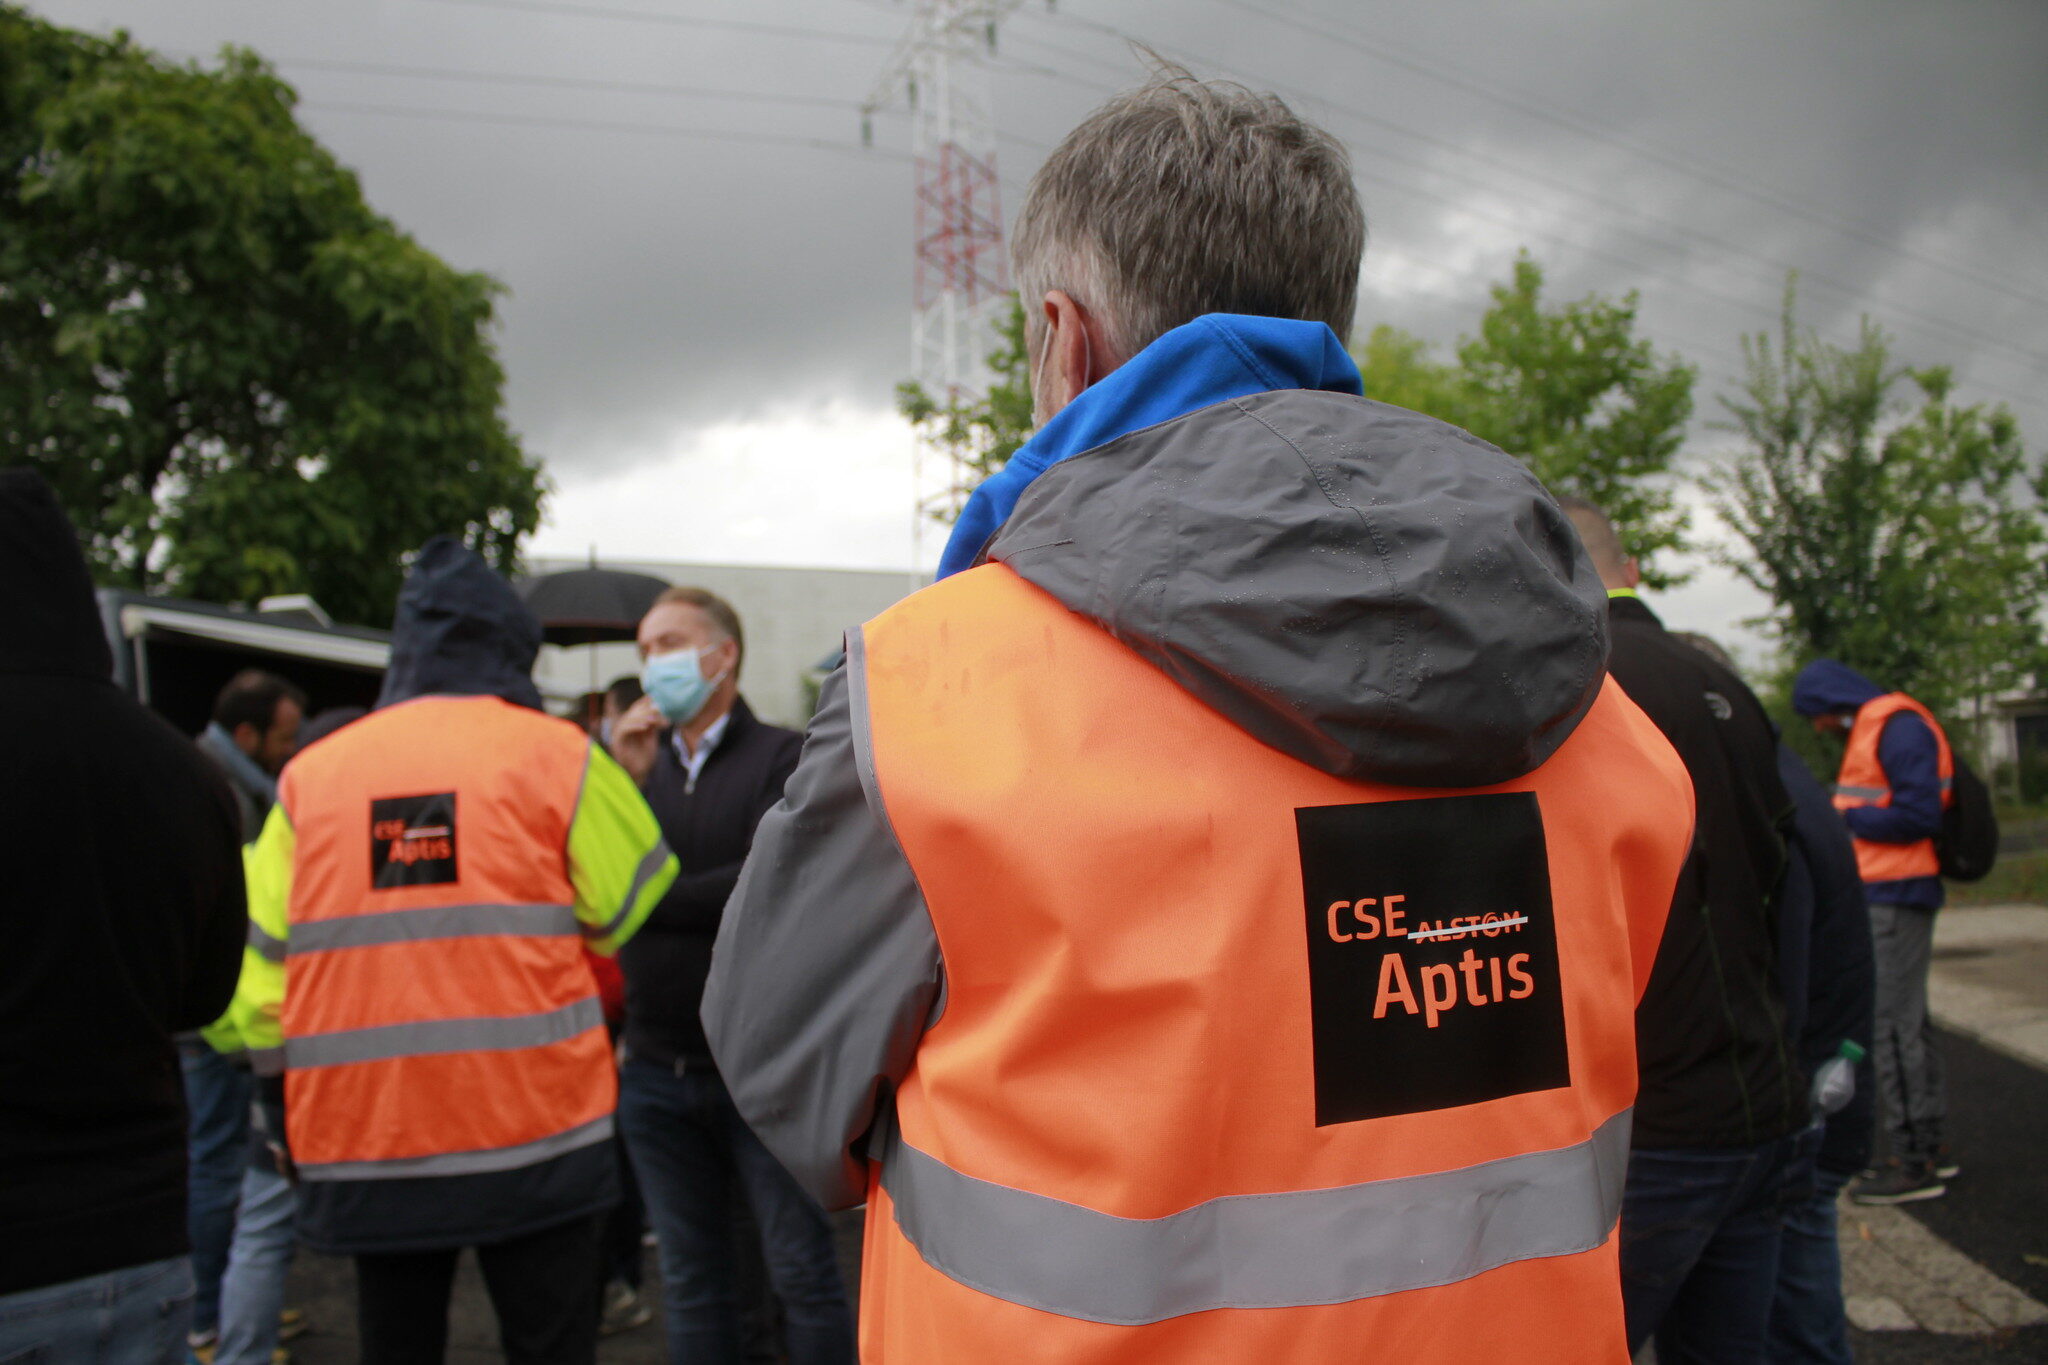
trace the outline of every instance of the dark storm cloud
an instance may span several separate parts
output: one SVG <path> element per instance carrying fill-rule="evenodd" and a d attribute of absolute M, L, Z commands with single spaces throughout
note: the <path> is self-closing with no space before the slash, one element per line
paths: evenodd
<path fill-rule="evenodd" d="M 1352 145 L 1373 230 L 1361 322 L 1392 321 L 1445 341 L 1469 328 L 1520 244 L 1546 263 L 1557 295 L 1639 288 L 1652 337 L 1703 364 L 1703 412 L 1734 372 L 1740 335 L 1772 325 L 1786 266 L 1799 266 L 1804 320 L 1845 337 L 1863 312 L 1883 320 L 1910 361 L 1956 363 L 1976 396 L 2013 400 L 2037 442 L 2047 437 L 2048 271 L 2035 228 L 2048 204 L 2043 165 L 2048 6 L 1835 0 L 1794 6 L 1758 0 L 1687 6 L 1458 0 L 1423 6 L 1298 5 L 1289 0 L 1063 0 L 1054 14 L 1030 0 L 1006 24 L 996 88 L 1008 209 L 1037 157 L 1095 102 L 1140 71 L 1121 29 L 1208 74 L 1222 69 L 1280 89 Z M 259 7 L 220 0 L 43 0 L 41 13 L 86 28 L 127 25 L 146 43 L 188 54 L 240 42 L 270 56 L 303 93 L 307 123 L 361 174 L 373 202 L 456 265 L 493 272 L 510 286 L 502 336 L 512 417 L 562 482 L 663 457 L 689 429 L 816 400 L 883 406 L 908 364 L 910 183 L 903 118 L 878 120 L 875 155 L 858 155 L 859 119 L 851 109 L 562 86 L 501 85 L 301 66 L 295 58 L 859 101 L 910 13 L 887 0 L 796 0 L 738 8 L 685 0 L 609 0 L 590 9 L 639 10 L 687 22 L 641 22 L 448 0 Z M 845 150 L 694 139 L 650 129 L 697 128 L 840 143 Z M 854 42 L 703 26 L 733 20 L 852 36 Z"/>

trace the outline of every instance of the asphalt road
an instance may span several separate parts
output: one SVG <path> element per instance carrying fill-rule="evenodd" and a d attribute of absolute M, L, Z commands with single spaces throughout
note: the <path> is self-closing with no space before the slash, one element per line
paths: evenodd
<path fill-rule="evenodd" d="M 2048 1304 L 2048 1073 L 1961 1038 L 1943 1035 L 1951 1112 L 1951 1145 L 1964 1169 L 1943 1199 L 1907 1205 L 1906 1210 L 1948 1243 L 2037 1301 Z M 1960 1365 L 1964 1362 L 2048 1362 L 2048 1325 L 1987 1337 L 1942 1336 L 1923 1332 L 1854 1333 L 1857 1359 L 1869 1365 Z"/>

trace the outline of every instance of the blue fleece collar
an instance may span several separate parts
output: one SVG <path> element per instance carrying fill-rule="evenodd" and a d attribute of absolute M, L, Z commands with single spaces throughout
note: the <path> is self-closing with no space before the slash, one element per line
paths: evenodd
<path fill-rule="evenodd" d="M 1167 332 L 1060 411 L 972 494 L 954 528 L 937 569 L 940 579 L 970 567 L 1009 516 L 1027 486 L 1053 464 L 1136 431 L 1230 399 L 1285 389 L 1310 389 L 1362 395 L 1362 379 L 1355 363 L 1327 324 L 1247 315 L 1209 314 Z"/>

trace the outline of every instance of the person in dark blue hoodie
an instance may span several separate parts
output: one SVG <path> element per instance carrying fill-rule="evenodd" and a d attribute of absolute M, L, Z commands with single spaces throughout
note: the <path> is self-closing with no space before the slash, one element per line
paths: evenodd
<path fill-rule="evenodd" d="M 1868 911 L 1849 841 L 1822 785 L 1796 754 L 1779 744 L 1779 773 L 1796 806 L 1787 869 L 1778 898 L 1781 982 L 1788 1007 L 1788 1033 L 1797 1043 L 1801 1065 L 1812 1077 L 1815 1120 L 1790 1168 L 1780 1241 L 1777 1288 L 1770 1325 L 1773 1359 L 1849 1364 L 1851 1358 L 1843 1293 L 1835 1200 L 1843 1187 L 1869 1161 L 1875 1112 L 1872 1064 L 1868 1056 L 1873 1030 L 1874 973 Z"/>
<path fill-rule="evenodd" d="M 1850 1198 L 1861 1204 L 1887 1204 L 1940 1197 L 1955 1172 L 1945 1145 L 1946 1104 L 1942 1070 L 1926 1002 L 1934 919 L 1945 898 L 1934 841 L 1941 828 L 1951 762 L 1947 738 L 1930 713 L 1910 696 L 1886 690 L 1838 660 L 1818 659 L 1801 670 L 1794 682 L 1792 708 L 1823 733 L 1847 736 L 1834 802 L 1851 834 L 1869 908 L 1877 981 L 1873 1048 L 1892 1157 L 1886 1168 L 1853 1187 Z"/>
<path fill-rule="evenodd" d="M 436 537 L 419 551 L 398 601 L 390 662 L 376 711 L 301 752 L 281 773 L 277 802 L 249 855 L 250 945 L 227 1021 L 259 1075 L 287 1074 L 284 1134 L 298 1178 L 298 1233 L 313 1249 L 354 1257 L 362 1357 L 380 1362 L 439 1362 L 445 1351 L 450 1287 L 461 1249 L 474 1246 L 510 1362 L 575 1365 L 593 1360 L 598 1319 L 599 1216 L 617 1202 L 612 1051 L 584 948 L 610 955 L 639 928 L 676 873 L 652 813 L 622 769 L 573 724 L 543 715 L 530 672 L 542 631 L 508 583 L 454 538 Z"/>

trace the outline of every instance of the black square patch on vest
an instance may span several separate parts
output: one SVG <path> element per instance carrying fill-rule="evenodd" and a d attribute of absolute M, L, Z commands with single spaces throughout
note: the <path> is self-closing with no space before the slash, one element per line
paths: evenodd
<path fill-rule="evenodd" d="M 1537 797 L 1525 791 L 1297 809 L 1296 813 L 1305 900 L 1317 1126 L 1452 1107 L 1570 1084 L 1546 844 Z"/>
<path fill-rule="evenodd" d="M 375 889 L 457 882 L 456 793 L 441 793 L 371 800 L 371 880 Z"/>

